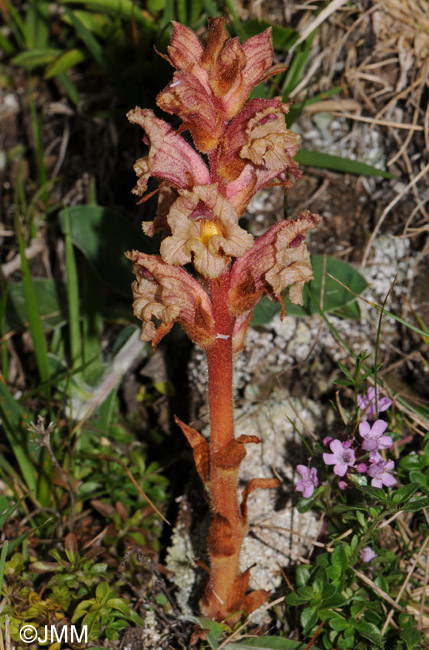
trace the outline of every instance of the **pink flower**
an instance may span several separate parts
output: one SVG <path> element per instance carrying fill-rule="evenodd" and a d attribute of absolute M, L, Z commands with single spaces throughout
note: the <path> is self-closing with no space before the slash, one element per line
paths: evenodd
<path fill-rule="evenodd" d="M 373 450 L 372 452 L 371 450 L 369 457 L 369 461 L 371 464 L 375 464 L 379 463 L 383 461 L 383 457 L 381 455 L 377 450 Z"/>
<path fill-rule="evenodd" d="M 390 460 L 388 461 L 384 461 L 371 465 L 368 471 L 368 475 L 372 477 L 371 484 L 373 487 L 382 488 L 383 486 L 390 487 L 396 485 L 397 481 L 389 472 L 394 469 L 394 461 Z"/>
<path fill-rule="evenodd" d="M 367 563 L 371 562 L 376 556 L 377 558 L 377 554 L 374 550 L 369 547 L 363 547 L 359 553 L 361 561 Z"/>
<path fill-rule="evenodd" d="M 212 173 L 218 181 L 221 190 L 241 214 L 252 196 L 261 188 L 273 185 L 282 185 L 288 188 L 301 175 L 294 158 L 299 148 L 299 136 L 286 128 L 284 114 L 288 112 L 289 106 L 278 97 L 273 99 L 252 99 L 228 126 L 212 161 Z"/>
<path fill-rule="evenodd" d="M 216 185 L 195 185 L 192 190 L 178 190 L 178 199 L 171 205 L 169 213 L 166 219 L 172 233 L 162 241 L 160 248 L 161 257 L 168 264 L 183 265 L 192 262 L 196 270 L 203 276 L 211 279 L 219 277 L 229 266 L 231 257 L 239 257 L 245 254 L 253 245 L 253 236 L 238 226 L 238 216 L 235 209 L 218 191 Z"/>
<path fill-rule="evenodd" d="M 298 465 L 296 469 L 302 478 L 296 483 L 295 490 L 303 493 L 303 498 L 308 498 L 312 496 L 314 492 L 315 487 L 319 485 L 317 474 L 317 469 L 308 467 L 304 465 Z"/>
<path fill-rule="evenodd" d="M 357 398 L 358 407 L 365 412 L 364 413 L 369 420 L 374 420 L 377 414 L 387 410 L 391 406 L 392 402 L 388 397 L 379 398 L 379 389 L 375 390 L 373 386 L 369 387 L 366 395 L 358 395 Z"/>
<path fill-rule="evenodd" d="M 386 449 L 390 448 L 393 443 L 391 436 L 384 436 L 383 434 L 388 425 L 385 421 L 380 420 L 376 420 L 372 426 L 366 421 L 360 423 L 359 428 L 359 432 L 364 441 L 361 448 L 366 451 L 372 451 Z"/>
<path fill-rule="evenodd" d="M 132 261 L 136 280 L 132 285 L 134 315 L 142 321 L 142 340 L 151 341 L 154 347 L 171 328 L 175 321 L 179 322 L 191 340 L 203 347 L 207 347 L 215 338 L 216 334 L 211 301 L 208 295 L 199 282 L 181 268 L 166 264 L 159 256 L 143 254 L 137 251 L 131 251 L 125 254 Z M 161 325 L 156 329 L 153 317 L 161 321 Z"/>
<path fill-rule="evenodd" d="M 138 160 L 134 165 L 134 169 L 138 177 L 138 182 L 132 193 L 142 196 L 147 188 L 147 183 L 150 176 L 164 180 L 176 188 L 189 189 L 196 184 L 204 185 L 210 183 L 210 173 L 205 163 L 199 154 L 168 124 L 155 116 L 152 110 L 137 107 L 127 113 L 128 120 L 132 123 L 140 125 L 145 130 L 144 142 L 150 146 L 148 155 Z"/>
<path fill-rule="evenodd" d="M 326 465 L 334 465 L 333 471 L 336 475 L 342 477 L 346 474 L 349 466 L 353 466 L 356 461 L 354 450 L 350 448 L 350 442 L 345 442 L 343 443 L 339 440 L 333 440 L 330 444 L 330 448 L 333 453 L 331 454 L 323 453 L 323 459 Z"/>
<path fill-rule="evenodd" d="M 366 473 L 367 469 L 367 465 L 365 463 L 361 462 L 356 466 L 356 470 L 361 474 Z"/>
<path fill-rule="evenodd" d="M 289 286 L 289 299 L 296 304 L 302 304 L 302 289 L 306 281 L 312 279 L 313 275 L 310 259 L 304 238 L 306 231 L 316 227 L 320 220 L 320 216 L 312 214 L 308 211 L 304 211 L 297 219 L 281 221 L 270 228 L 263 236 L 258 239 L 250 250 L 234 262 L 231 272 L 229 299 L 231 310 L 235 315 L 243 314 L 253 309 L 265 293 L 271 301 L 282 301 L 282 292 Z"/>

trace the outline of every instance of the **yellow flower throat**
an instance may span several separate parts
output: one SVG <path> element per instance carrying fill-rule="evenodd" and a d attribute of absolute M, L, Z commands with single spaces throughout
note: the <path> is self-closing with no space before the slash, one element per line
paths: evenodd
<path fill-rule="evenodd" d="M 222 231 L 216 221 L 202 219 L 200 222 L 200 240 L 206 247 L 209 241 L 213 236 L 218 235 L 224 236 L 223 235 Z"/>

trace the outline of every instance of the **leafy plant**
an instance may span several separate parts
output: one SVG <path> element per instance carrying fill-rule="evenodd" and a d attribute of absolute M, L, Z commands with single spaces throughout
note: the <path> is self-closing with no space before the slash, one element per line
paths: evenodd
<path fill-rule="evenodd" d="M 101 633 L 105 631 L 106 637 L 110 640 L 114 640 L 118 638 L 118 631 L 124 628 L 130 622 L 140 627 L 144 627 L 144 622 L 135 612 L 131 610 L 129 604 L 123 599 L 117 597 L 115 590 L 110 588 L 108 582 L 101 582 L 97 587 L 95 593 L 95 597 L 81 601 L 76 608 L 72 618 L 72 624 L 81 619 L 81 626 L 87 626 L 88 632 L 88 640 L 93 640 L 99 637 Z"/>

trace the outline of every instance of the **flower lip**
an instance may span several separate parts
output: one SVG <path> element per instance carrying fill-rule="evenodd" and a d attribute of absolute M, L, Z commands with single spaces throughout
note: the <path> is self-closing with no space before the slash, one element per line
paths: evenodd
<path fill-rule="evenodd" d="M 188 217 L 191 221 L 196 221 L 200 219 L 211 220 L 215 219 L 213 212 L 207 205 L 200 200 L 195 208 L 192 212 Z"/>

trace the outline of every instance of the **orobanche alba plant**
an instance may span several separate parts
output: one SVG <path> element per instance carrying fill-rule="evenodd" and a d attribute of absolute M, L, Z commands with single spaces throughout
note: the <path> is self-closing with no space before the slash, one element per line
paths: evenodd
<path fill-rule="evenodd" d="M 252 88 L 279 71 L 279 66 L 273 67 L 273 51 L 270 28 L 241 44 L 237 38 L 228 38 L 223 18 L 209 19 L 208 37 L 204 46 L 190 29 L 175 22 L 166 60 L 176 69 L 171 82 L 157 96 L 158 108 L 180 118 L 182 123 L 177 131 L 148 109 L 136 108 L 128 113 L 128 119 L 144 129 L 144 143 L 149 146 L 148 154 L 134 164 L 138 180 L 133 192 L 139 196 L 145 195 L 150 176 L 159 181 L 157 213 L 153 222 L 143 222 L 143 230 L 148 237 L 161 232 L 160 255 L 149 255 L 134 250 L 126 254 L 132 262 L 136 280 L 133 284 L 133 310 L 142 323 L 142 339 L 156 346 L 177 321 L 193 342 L 203 348 L 207 356 L 210 417 L 210 438 L 208 442 L 198 431 L 175 418 L 193 451 L 195 463 L 210 506 L 211 522 L 207 543 L 209 559 L 207 584 L 200 605 L 204 615 L 219 621 L 239 610 L 249 613 L 261 605 L 270 594 L 263 590 L 248 592 L 250 568 L 240 574 L 239 555 L 247 525 L 247 499 L 255 489 L 277 488 L 277 479 L 255 478 L 247 483 L 241 495 L 236 494 L 238 469 L 246 454 L 245 445 L 260 443 L 257 435 L 234 437 L 233 402 L 233 359 L 240 351 L 254 308 L 265 294 L 272 301 L 281 301 L 286 288 L 292 302 L 302 304 L 302 286 L 312 278 L 312 269 L 305 241 L 306 231 L 317 226 L 320 217 L 305 210 L 297 219 L 278 222 L 257 239 L 239 225 L 239 221 L 251 199 L 260 189 L 280 185 L 288 189 L 300 174 L 294 159 L 299 147 L 299 137 L 286 128 L 284 115 L 289 109 L 281 98 L 248 100 Z M 191 134 L 195 149 L 180 134 L 186 131 Z M 193 273 L 184 267 L 193 264 Z"/>

